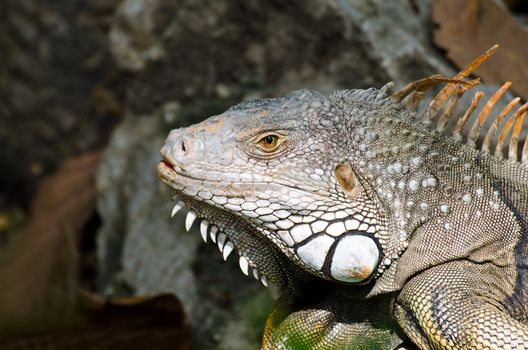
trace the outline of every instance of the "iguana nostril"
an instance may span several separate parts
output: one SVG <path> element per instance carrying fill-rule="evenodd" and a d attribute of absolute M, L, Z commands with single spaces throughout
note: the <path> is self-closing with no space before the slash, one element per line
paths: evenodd
<path fill-rule="evenodd" d="M 192 161 L 198 161 L 202 159 L 204 155 L 205 151 L 205 146 L 203 141 L 200 137 L 187 133 L 186 135 L 178 137 L 174 142 L 172 147 L 173 155 L 178 162 L 186 163 Z"/>
<path fill-rule="evenodd" d="M 182 161 L 193 154 L 195 150 L 194 143 L 194 138 L 191 137 L 193 136 L 186 135 L 185 136 L 181 136 L 176 142 L 174 145 L 174 151 L 178 154 Z"/>

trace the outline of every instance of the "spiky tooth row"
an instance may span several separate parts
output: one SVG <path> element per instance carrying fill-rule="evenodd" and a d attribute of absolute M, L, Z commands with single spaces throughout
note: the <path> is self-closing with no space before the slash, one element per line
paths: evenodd
<path fill-rule="evenodd" d="M 181 201 L 179 201 L 173 208 L 171 214 L 171 218 L 172 218 L 186 205 Z"/>
<path fill-rule="evenodd" d="M 262 275 L 260 280 L 262 284 L 266 287 L 268 287 L 268 281 L 266 277 L 267 276 Z"/>
<path fill-rule="evenodd" d="M 189 210 L 186 217 L 185 224 L 186 231 L 189 231 L 191 227 L 197 216 L 197 215 L 193 210 Z"/>
<path fill-rule="evenodd" d="M 239 265 L 242 272 L 247 276 L 250 274 L 248 274 L 249 270 L 249 263 L 246 257 L 245 257 L 241 255 L 239 259 Z"/>
<path fill-rule="evenodd" d="M 223 249 L 225 242 L 226 244 L 227 237 L 224 233 L 220 232 L 217 237 L 217 245 L 220 252 L 223 253 Z"/>
<path fill-rule="evenodd" d="M 209 223 L 208 221 L 204 219 L 200 224 L 200 231 L 202 238 L 205 243 L 207 243 L 207 233 L 209 225 Z"/>
<path fill-rule="evenodd" d="M 227 235 L 219 230 L 217 226 L 210 224 L 205 218 L 200 223 L 200 230 L 201 236 L 204 242 L 207 243 L 208 230 L 209 232 L 209 236 L 212 242 L 215 243 L 222 254 L 224 260 L 228 260 L 227 259 L 235 248 L 234 243 L 230 241 Z M 256 268 L 250 266 L 249 261 L 245 256 L 240 255 L 239 260 L 239 266 L 242 272 L 247 276 L 249 276 L 250 267 L 251 268 L 253 276 L 256 280 L 260 280 L 263 285 L 267 287 L 268 283 L 266 276 L 260 274 Z M 197 213 L 190 209 L 187 213 L 185 221 L 185 227 L 188 232 L 197 218 Z M 183 201 L 179 201 L 174 206 L 171 213 L 171 218 L 175 216 L 185 205 Z"/>
<path fill-rule="evenodd" d="M 210 237 L 214 244 L 215 243 L 216 243 L 218 228 L 216 226 L 212 226 L 210 232 Z"/>
<path fill-rule="evenodd" d="M 265 275 L 261 275 L 257 269 L 253 267 L 250 266 L 251 271 L 252 269 L 252 274 L 254 278 L 258 281 L 259 281 L 266 287 L 268 287 L 268 283 L 267 279 Z"/>
<path fill-rule="evenodd" d="M 233 250 L 234 248 L 234 243 L 230 241 L 229 241 L 225 243 L 223 250 L 223 257 L 225 261 L 226 261 L 229 256 Z"/>

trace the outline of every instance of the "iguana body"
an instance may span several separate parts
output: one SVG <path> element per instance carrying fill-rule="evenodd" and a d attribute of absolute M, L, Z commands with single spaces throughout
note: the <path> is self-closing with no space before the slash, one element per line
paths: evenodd
<path fill-rule="evenodd" d="M 245 102 L 199 124 L 171 132 L 161 152 L 164 159 L 157 168 L 161 179 L 174 188 L 182 201 L 176 207 L 189 206 L 188 228 L 196 216 L 204 219 L 201 226 L 203 236 L 216 242 L 226 258 L 234 250 L 238 252 L 242 271 L 279 287 L 281 296 L 267 322 L 263 343 L 264 349 L 395 349 L 409 340 L 421 349 L 528 349 L 528 225 L 528 173 L 524 159 L 518 156 L 518 140 L 527 104 L 514 112 L 515 100 L 495 119 L 502 128 L 493 157 L 490 152 L 496 126 L 492 124 L 481 150 L 474 147 L 480 128 L 489 115 L 485 107 L 471 128 L 466 144 L 461 142 L 461 132 L 481 95 L 477 94 L 471 106 L 455 127 L 449 119 L 459 98 L 472 83 L 461 81 L 489 55 L 488 51 L 456 77 L 435 97 L 418 121 L 414 108 L 424 90 L 433 83 L 447 79 L 433 77 L 417 82 L 391 95 L 388 86 L 382 89 L 340 91 L 329 97 L 307 90 L 297 91 L 283 98 Z M 502 159 L 502 148 L 510 129 L 508 160 Z M 506 86 L 488 101 L 491 108 Z"/>

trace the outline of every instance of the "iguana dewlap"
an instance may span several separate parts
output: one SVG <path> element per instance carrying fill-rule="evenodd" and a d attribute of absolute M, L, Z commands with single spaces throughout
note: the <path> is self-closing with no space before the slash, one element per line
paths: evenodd
<path fill-rule="evenodd" d="M 313 91 L 301 90 L 280 98 L 244 102 L 201 123 L 171 131 L 161 152 L 163 158 L 158 167 L 158 176 L 175 190 L 180 200 L 172 214 L 184 206 L 189 208 L 186 225 L 188 229 L 198 217 L 203 240 L 216 243 L 225 257 L 237 254 L 242 272 L 279 287 L 280 297 L 268 320 L 263 339 L 263 349 L 394 349 L 399 347 L 427 349 L 528 349 L 528 144 L 522 131 L 528 103 L 519 107 L 520 99 L 515 99 L 501 111 L 491 110 L 510 83 L 506 84 L 484 103 L 483 93 L 476 93 L 470 106 L 459 117 L 455 111 L 460 97 L 479 81 L 466 81 L 467 76 L 493 53 L 493 47 L 451 80 L 435 76 L 412 83 L 392 94 L 390 84 L 381 89 L 339 91 L 328 97 Z M 416 111 L 426 88 L 440 82 L 447 83 L 419 115 Z"/>

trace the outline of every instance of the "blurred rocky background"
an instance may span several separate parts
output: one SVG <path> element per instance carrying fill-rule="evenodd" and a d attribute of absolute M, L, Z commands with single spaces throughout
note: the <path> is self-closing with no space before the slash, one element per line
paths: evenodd
<path fill-rule="evenodd" d="M 334 89 L 379 87 L 391 80 L 399 86 L 435 73 L 448 75 L 497 42 L 502 47 L 478 74 L 487 85 L 512 80 L 515 94 L 528 99 L 528 4 L 522 0 L 307 0 L 1 0 L 0 9 L 0 349 L 257 349 L 263 324 L 273 304 L 274 292 L 240 273 L 234 259 L 225 263 L 213 244 L 203 244 L 195 226 L 190 233 L 184 232 L 182 214 L 170 221 L 171 193 L 155 176 L 158 151 L 169 129 L 201 121 L 244 99 L 282 95 L 293 89 L 308 87 L 328 93 Z"/>

